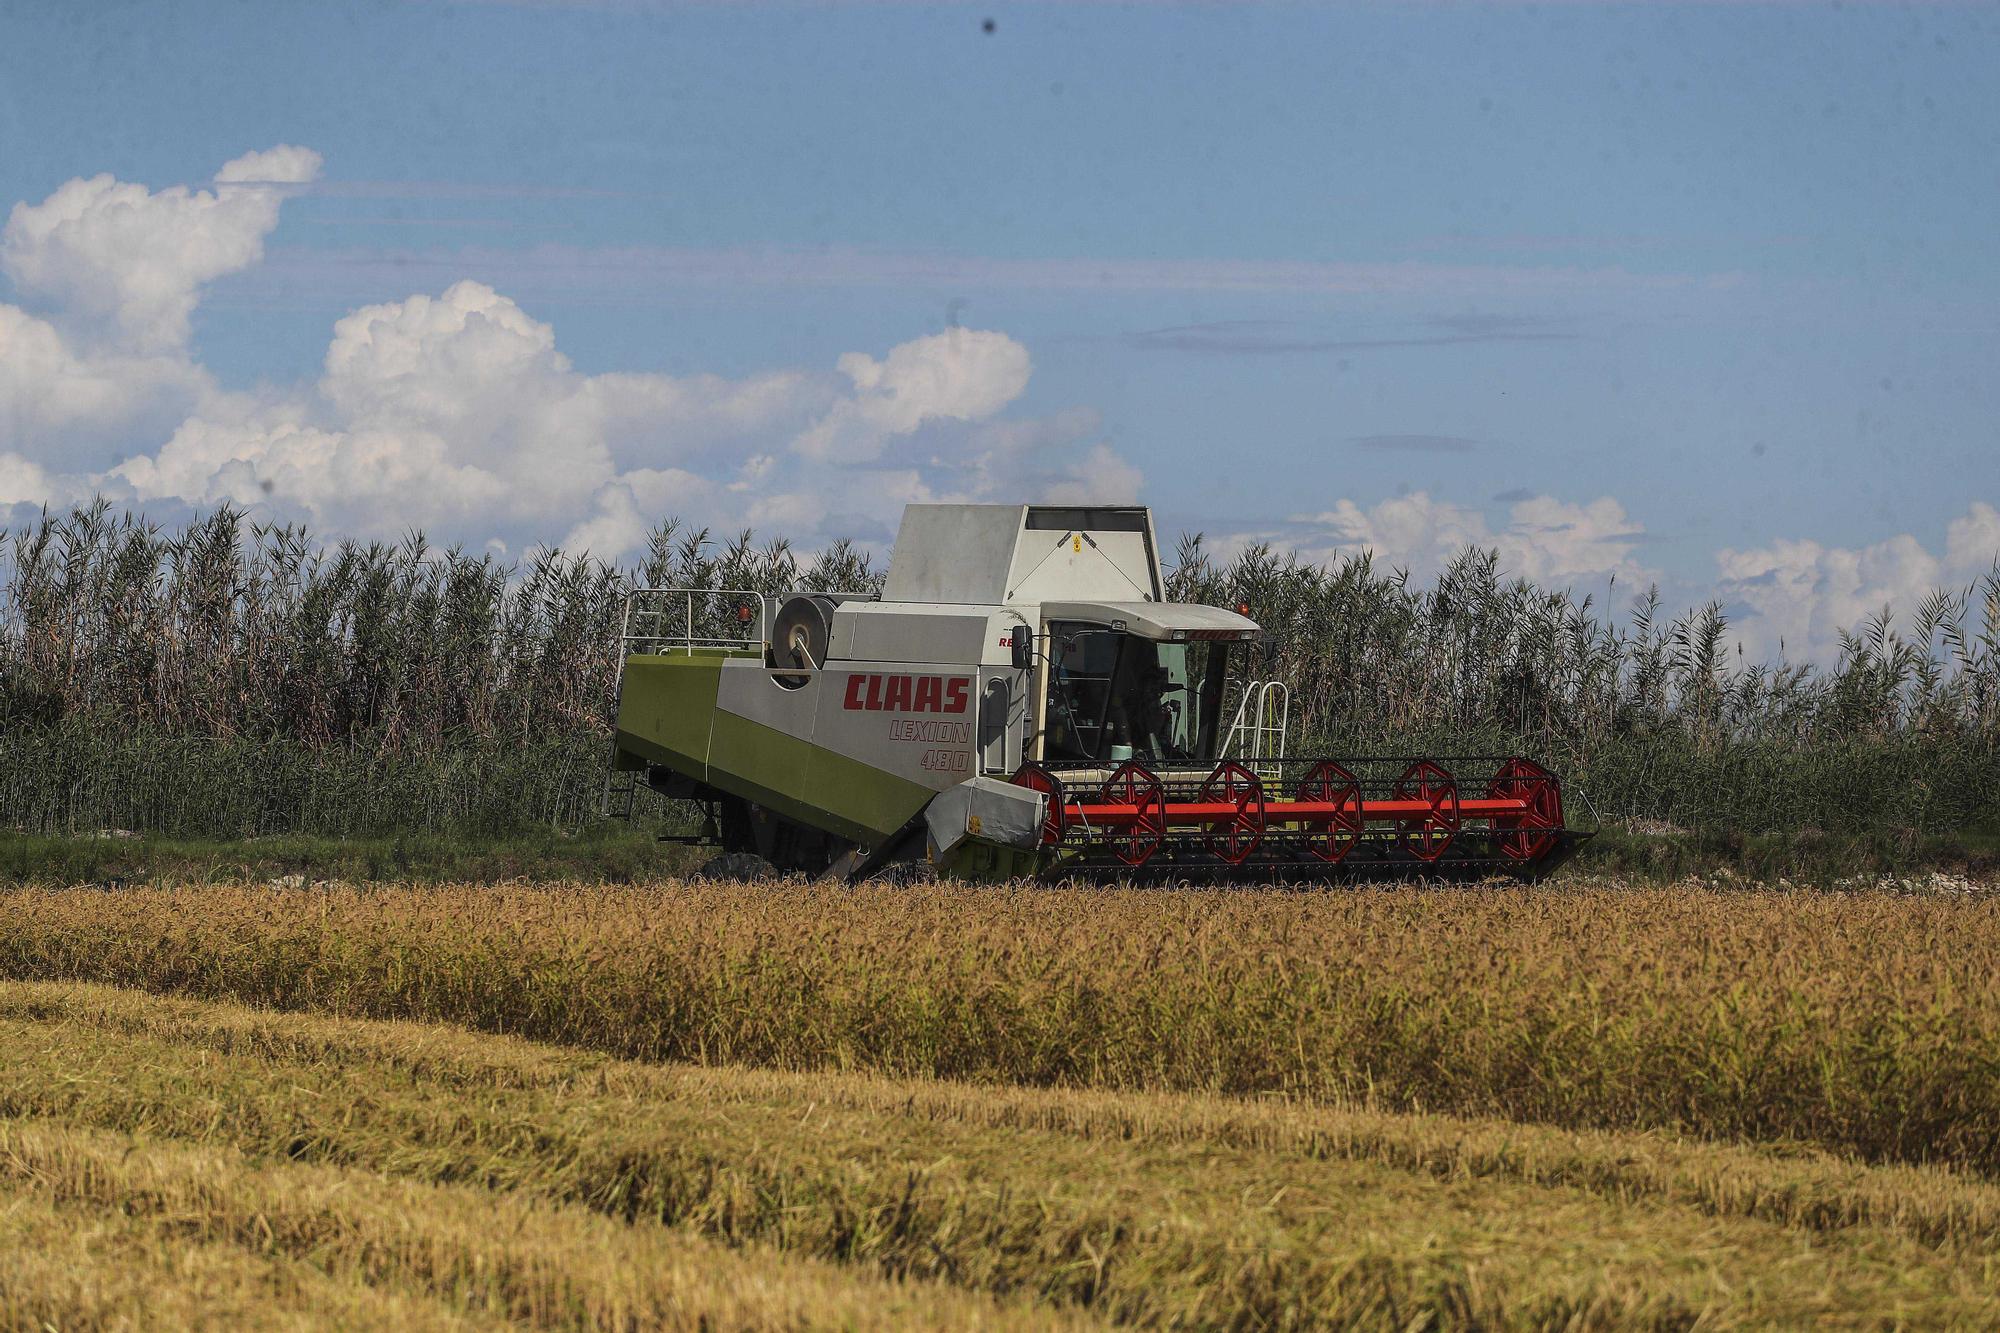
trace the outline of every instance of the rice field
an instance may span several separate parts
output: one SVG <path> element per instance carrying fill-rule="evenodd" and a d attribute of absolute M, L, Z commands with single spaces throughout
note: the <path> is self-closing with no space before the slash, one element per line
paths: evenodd
<path fill-rule="evenodd" d="M 1490 1121 L 1173 1094 L 981 1087 L 870 1075 L 651 1065 L 445 1027 L 269 1012 L 79 984 L 0 985 L 0 1230 L 0 1318 L 13 1327 L 209 1321 L 252 1325 L 634 1327 L 1718 1327 L 1829 1322 L 1978 1326 L 2000 1316 L 1994 1290 L 2000 1187 L 1960 1172 L 1861 1165 L 1818 1153 L 1690 1143 L 1667 1135 L 1576 1133 Z"/>
<path fill-rule="evenodd" d="M 1577 887 L 1279 893 L 764 885 L 33 888 L 0 892 L 0 1327 L 242 1326 L 1504 1328 L 1990 1326 L 2000 1319 L 2000 894 L 1936 876 L 1892 891 Z"/>
<path fill-rule="evenodd" d="M 30 890 L 9 893 L 0 921 L 0 977 L 89 981 L 340 1015 L 450 1023 L 648 1061 L 870 1072 L 998 1084 L 1287 1097 L 1595 1128 L 1665 1130 L 1713 1139 L 1787 1139 L 1881 1160 L 2000 1170 L 2000 897 L 1769 890 L 1383 889 L 1325 893 L 666 884 L 641 887 L 511 886 Z"/>

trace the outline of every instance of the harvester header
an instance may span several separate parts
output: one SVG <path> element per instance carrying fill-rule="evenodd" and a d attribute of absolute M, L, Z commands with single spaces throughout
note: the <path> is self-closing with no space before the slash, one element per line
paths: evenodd
<path fill-rule="evenodd" d="M 702 834 L 728 858 L 722 868 L 865 876 L 900 862 L 927 861 L 956 876 L 1307 879 L 1363 874 L 1546 874 L 1585 837 L 1564 825 L 1562 782 L 1526 757 L 1351 759 L 1286 755 L 1290 692 L 1282 681 L 1258 678 L 1260 626 L 1236 610 L 1167 601 L 1150 512 L 1132 506 L 912 505 L 906 508 L 882 593 L 636 589 L 627 601 L 611 793 L 626 800 L 638 783 L 707 807 Z"/>

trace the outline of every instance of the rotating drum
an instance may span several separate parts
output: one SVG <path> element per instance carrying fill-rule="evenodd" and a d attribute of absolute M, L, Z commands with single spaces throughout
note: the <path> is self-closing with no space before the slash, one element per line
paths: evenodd
<path fill-rule="evenodd" d="M 829 652 L 832 614 L 836 603 L 832 598 L 816 595 L 794 595 L 781 604 L 774 623 L 770 651 L 771 666 L 782 668 L 797 668 L 803 671 L 815 671 L 824 666 Z M 794 689 L 804 685 L 810 677 L 802 675 L 780 675 L 773 677 L 780 685 Z"/>

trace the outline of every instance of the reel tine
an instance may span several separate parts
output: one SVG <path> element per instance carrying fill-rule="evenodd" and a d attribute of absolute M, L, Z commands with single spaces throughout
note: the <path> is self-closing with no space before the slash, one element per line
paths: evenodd
<path fill-rule="evenodd" d="M 1200 804 L 1231 804 L 1237 812 L 1226 819 L 1209 824 L 1206 845 L 1211 854 L 1231 865 L 1240 865 L 1254 852 L 1264 838 L 1267 812 L 1262 780 L 1245 766 L 1234 761 L 1225 761 L 1218 765 L 1201 787 L 1197 798 Z"/>
<path fill-rule="evenodd" d="M 1296 799 L 1301 802 L 1332 805 L 1337 809 L 1324 820 L 1307 821 L 1304 846 L 1311 855 L 1328 864 L 1339 864 L 1359 842 L 1364 828 L 1361 787 L 1353 773 L 1333 761 L 1323 760 L 1313 765 L 1297 788 Z"/>
<path fill-rule="evenodd" d="M 1114 855 L 1127 866 L 1142 867 L 1158 850 L 1166 836 L 1168 817 L 1165 789 L 1158 776 L 1135 760 L 1126 760 L 1104 783 L 1099 795 L 1105 802 L 1130 805 L 1137 813 L 1124 833 L 1114 835 L 1111 847 Z"/>
<path fill-rule="evenodd" d="M 1411 764 L 1397 781 L 1392 794 L 1398 801 L 1421 801 L 1427 808 L 1423 815 L 1401 821 L 1399 841 L 1404 850 L 1421 862 L 1433 863 L 1441 859 L 1458 833 L 1461 824 L 1456 779 L 1432 759 L 1420 759 Z"/>
<path fill-rule="evenodd" d="M 1041 829 L 1040 842 L 1041 847 L 1055 847 L 1061 844 L 1067 832 L 1067 794 L 1062 780 L 1054 773 L 1037 761 L 1030 760 L 1023 763 L 1010 779 L 1013 784 L 1043 793 L 1048 797 L 1048 806 Z"/>

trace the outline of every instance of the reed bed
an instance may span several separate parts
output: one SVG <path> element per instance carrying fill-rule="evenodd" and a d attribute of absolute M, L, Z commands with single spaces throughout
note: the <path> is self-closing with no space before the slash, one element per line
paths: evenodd
<path fill-rule="evenodd" d="M 746 531 L 725 542 L 669 519 L 629 569 L 547 550 L 516 567 L 413 535 L 399 544 L 322 543 L 301 527 L 255 525 L 227 506 L 171 532 L 99 501 L 0 537 L 0 826 L 56 833 L 119 827 L 180 835 L 450 833 L 484 837 L 536 824 L 573 826 L 597 812 L 619 660 L 622 598 L 632 585 L 868 591 L 882 573 L 846 543 L 807 558 Z M 1181 542 L 1168 577 L 1174 598 L 1249 607 L 1270 637 L 1241 675 L 1286 678 L 1296 687 L 1291 748 L 1300 752 L 1524 752 L 1546 759 L 1592 791 L 1603 811 L 1703 829 L 1862 831 L 1904 835 L 1998 829 L 1991 793 L 2000 783 L 2000 572 L 1853 626 L 1832 664 L 1745 661 L 1719 606 L 1672 615 L 1648 592 L 1623 611 L 1507 576 L 1492 552 L 1467 550 L 1428 585 L 1362 557 L 1316 566 L 1257 547 L 1218 565 L 1196 535 Z M 719 600 L 696 617 L 727 615 Z"/>
<path fill-rule="evenodd" d="M 86 980 L 334 1014 L 450 1022 L 636 1058 L 800 1070 L 863 1070 L 1025 1086 L 1283 1095 L 1319 1103 L 1488 1116 L 1574 1128 L 1655 1129 L 1716 1141 L 1794 1140 L 1877 1160 L 2000 1172 L 2000 900 L 1992 896 L 1511 889 L 1310 894 L 669 885 L 647 888 L 13 891 L 0 918 L 0 977 Z"/>
<path fill-rule="evenodd" d="M 226 506 L 173 533 L 100 501 L 0 536 L 0 827 L 53 834 L 118 829 L 183 836 L 426 832 L 488 837 L 538 826 L 574 827 L 600 817 L 626 591 L 635 584 L 779 591 L 788 588 L 874 589 L 882 576 L 846 544 L 801 561 L 783 540 L 757 545 L 748 532 L 725 544 L 670 520 L 654 531 L 647 557 L 629 570 L 547 549 L 517 567 L 456 548 L 436 550 L 418 533 L 399 543 L 319 543 L 301 527 L 254 524 Z M 641 817 L 672 817 L 669 808 L 641 793 Z"/>

